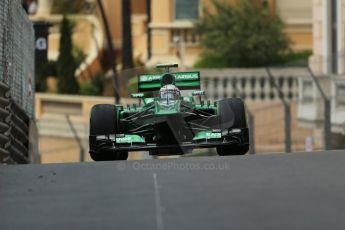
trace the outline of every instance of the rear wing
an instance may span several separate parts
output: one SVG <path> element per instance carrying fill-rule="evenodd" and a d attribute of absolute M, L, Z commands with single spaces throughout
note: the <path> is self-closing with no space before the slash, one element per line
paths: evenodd
<path fill-rule="evenodd" d="M 175 78 L 175 84 L 180 90 L 195 89 L 200 89 L 200 74 L 199 70 L 194 72 L 181 72 L 169 73 L 172 74 Z M 139 75 L 138 78 L 138 92 L 152 91 L 156 91 L 160 89 L 162 87 L 161 82 L 161 78 L 164 74 L 147 74 Z"/>

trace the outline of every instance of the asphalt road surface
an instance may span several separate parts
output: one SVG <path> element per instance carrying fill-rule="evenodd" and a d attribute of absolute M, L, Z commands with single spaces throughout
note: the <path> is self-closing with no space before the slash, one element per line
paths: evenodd
<path fill-rule="evenodd" d="M 118 162 L 107 162 L 70 164 L 0 166 L 0 230 L 33 229 L 147 229 L 153 230 L 184 229 L 266 229 L 345 229 L 345 151 L 328 152 L 238 156 L 228 157 L 206 157 Z"/>

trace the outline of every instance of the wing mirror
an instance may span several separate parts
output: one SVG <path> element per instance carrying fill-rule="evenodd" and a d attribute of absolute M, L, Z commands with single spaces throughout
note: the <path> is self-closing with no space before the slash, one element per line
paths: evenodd
<path fill-rule="evenodd" d="M 144 97 L 144 93 L 132 93 L 131 96 L 131 98 L 135 98 L 138 99 L 139 103 L 139 106 L 141 106 L 141 99 L 145 98 Z"/>
<path fill-rule="evenodd" d="M 132 93 L 131 96 L 131 98 L 135 98 L 139 99 L 144 98 L 144 93 Z"/>
<path fill-rule="evenodd" d="M 192 94 L 192 96 L 204 96 L 205 95 L 205 91 L 203 90 L 196 90 L 198 91 L 193 91 Z"/>

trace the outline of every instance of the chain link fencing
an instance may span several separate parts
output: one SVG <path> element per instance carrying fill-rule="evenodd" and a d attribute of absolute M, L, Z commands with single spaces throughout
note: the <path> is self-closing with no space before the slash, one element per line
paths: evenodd
<path fill-rule="evenodd" d="M 30 124 L 34 119 L 34 75 L 34 31 L 33 26 L 21 5 L 21 0 L 0 0 L 0 92 L 0 119 L 0 162 L 7 163 L 27 163 L 29 160 L 29 152 L 31 147 L 29 141 L 29 136 Z"/>
<path fill-rule="evenodd" d="M 301 103 L 301 82 L 307 81 L 312 81 L 308 68 L 304 67 L 278 67 L 274 68 L 261 68 L 206 70 L 201 70 L 204 88 L 206 92 L 207 99 L 213 101 L 228 97 L 241 97 L 246 103 L 248 115 L 252 120 L 250 129 L 254 130 L 251 146 L 255 146 L 252 153 L 299 152 L 304 151 L 320 150 L 324 148 L 322 133 L 322 128 L 306 125 L 304 121 L 300 117 L 304 110 L 310 111 L 305 105 Z M 322 114 L 320 124 L 324 122 Z"/>
<path fill-rule="evenodd" d="M 24 109 L 31 119 L 34 115 L 34 99 L 33 95 L 34 89 L 34 42 L 34 31 L 33 27 L 21 5 L 21 0 L 1 0 L 0 3 L 0 60 L 0 81 L 9 86 L 12 100 L 23 109 Z"/>

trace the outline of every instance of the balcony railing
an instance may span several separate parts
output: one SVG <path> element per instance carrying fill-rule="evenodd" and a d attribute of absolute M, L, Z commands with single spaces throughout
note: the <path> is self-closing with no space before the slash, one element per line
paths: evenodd
<path fill-rule="evenodd" d="M 211 100 L 216 100 L 229 97 L 239 97 L 245 100 L 256 101 L 276 101 L 280 100 L 277 91 L 264 68 L 257 68 L 255 69 L 225 69 L 219 70 L 203 69 L 201 70 L 202 82 L 202 87 L 206 92 L 206 97 Z M 303 68 L 283 68 L 272 70 L 274 80 L 281 89 L 286 100 L 297 100 L 299 96 L 299 79 L 303 79 L 307 77 L 307 71 Z"/>
<path fill-rule="evenodd" d="M 171 32 L 170 43 L 172 45 L 176 44 L 176 42 L 182 42 L 186 45 L 184 46 L 190 47 L 199 46 L 200 44 L 200 35 L 195 32 L 193 28 L 171 28 Z"/>

